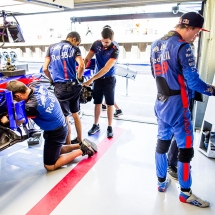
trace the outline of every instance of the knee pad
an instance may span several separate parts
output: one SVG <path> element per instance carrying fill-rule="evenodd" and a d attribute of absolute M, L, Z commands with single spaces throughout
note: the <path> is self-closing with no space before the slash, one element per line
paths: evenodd
<path fill-rule="evenodd" d="M 164 154 L 168 152 L 171 142 L 171 140 L 162 140 L 158 139 L 157 141 L 156 152 L 160 154 Z"/>
<path fill-rule="evenodd" d="M 179 148 L 179 152 L 178 159 L 179 161 L 185 163 L 189 163 L 192 159 L 194 156 L 194 151 L 193 147 L 191 148 Z"/>

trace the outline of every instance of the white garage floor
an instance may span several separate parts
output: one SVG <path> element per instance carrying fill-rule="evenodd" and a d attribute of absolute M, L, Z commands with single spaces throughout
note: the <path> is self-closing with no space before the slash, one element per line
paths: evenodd
<path fill-rule="evenodd" d="M 76 159 L 70 164 L 58 170 L 52 172 L 48 172 L 44 169 L 42 156 L 43 152 L 43 148 L 42 144 L 28 147 L 26 142 L 17 144 L 1 152 L 0 153 L 0 215 L 21 215 L 26 214 L 33 215 L 37 214 L 74 215 L 164 215 L 198 215 L 215 214 L 215 160 L 208 158 L 198 151 L 198 134 L 196 134 L 195 152 L 195 156 L 192 162 L 192 166 L 193 184 L 192 189 L 195 194 L 211 202 L 211 208 L 202 209 L 180 202 L 178 198 L 179 190 L 179 186 L 177 181 L 172 180 L 170 185 L 166 193 L 159 193 L 157 190 L 157 181 L 155 171 L 154 155 L 156 140 L 157 125 L 119 120 L 114 120 L 115 137 L 110 141 L 106 137 L 107 118 L 101 118 L 100 124 L 101 128 L 100 132 L 93 136 L 88 137 L 87 132 L 91 127 L 93 122 L 93 117 L 87 116 L 83 116 L 82 120 L 84 133 L 84 137 L 94 141 L 98 146 L 99 152 L 93 157 L 88 159 L 86 156 Z"/>

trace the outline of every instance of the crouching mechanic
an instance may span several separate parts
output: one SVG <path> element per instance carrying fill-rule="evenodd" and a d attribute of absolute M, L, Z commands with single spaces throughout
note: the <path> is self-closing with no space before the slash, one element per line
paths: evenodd
<path fill-rule="evenodd" d="M 33 121 L 44 131 L 44 167 L 49 171 L 54 170 L 70 162 L 80 155 L 85 155 L 92 156 L 97 150 L 97 146 L 93 143 L 87 140 L 83 140 L 80 144 L 76 144 L 64 145 L 65 143 L 68 132 L 68 127 L 64 116 L 59 103 L 55 95 L 48 91 L 48 89 L 36 82 L 34 82 L 28 87 L 21 82 L 15 80 L 8 82 L 6 88 L 10 91 L 12 91 L 14 100 L 18 101 L 25 100 L 25 108 L 27 116 L 31 116 Z M 19 125 L 23 122 L 19 121 Z"/>
<path fill-rule="evenodd" d="M 201 27 L 203 27 L 204 19 L 201 15 L 195 12 L 189 12 L 181 16 L 179 22 L 175 27 L 175 31 L 171 31 L 163 37 L 152 43 L 150 61 L 151 59 L 151 66 L 156 82 L 158 92 L 155 107 L 155 112 L 158 123 L 158 137 L 155 155 L 156 168 L 156 172 L 158 179 L 158 190 L 162 192 L 166 191 L 169 181 L 167 177 L 167 159 L 166 154 L 168 151 L 171 141 L 172 135 L 174 135 L 179 149 L 178 162 L 178 178 L 181 191 L 179 197 L 180 201 L 200 207 L 208 207 L 210 203 L 194 195 L 191 190 L 192 180 L 190 168 L 190 162 L 194 155 L 193 142 L 193 127 L 191 117 L 191 113 L 189 109 L 190 97 L 188 94 L 188 89 L 193 90 L 206 95 L 211 96 L 215 96 L 215 87 L 202 81 L 199 76 L 192 49 L 189 43 L 201 31 L 207 31 Z"/>

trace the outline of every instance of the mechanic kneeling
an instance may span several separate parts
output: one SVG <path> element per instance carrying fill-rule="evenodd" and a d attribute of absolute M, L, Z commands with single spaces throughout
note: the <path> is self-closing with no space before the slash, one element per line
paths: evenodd
<path fill-rule="evenodd" d="M 27 116 L 31 116 L 34 121 L 44 132 L 44 163 L 44 167 L 49 171 L 54 170 L 70 162 L 80 155 L 85 155 L 92 156 L 97 150 L 97 146 L 93 143 L 87 140 L 83 140 L 80 144 L 65 145 L 66 139 L 68 132 L 68 127 L 64 116 L 59 103 L 55 95 L 50 92 L 42 85 L 36 82 L 34 82 L 28 87 L 21 82 L 15 80 L 8 82 L 7 87 L 8 91 L 12 91 L 14 100 L 18 101 L 25 100 L 25 108 Z M 22 125 L 22 120 L 17 123 Z"/>

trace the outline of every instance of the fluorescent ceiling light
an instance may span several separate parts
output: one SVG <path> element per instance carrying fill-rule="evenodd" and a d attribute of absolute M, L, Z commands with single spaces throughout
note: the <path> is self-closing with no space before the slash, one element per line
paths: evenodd
<path fill-rule="evenodd" d="M 2 10 L 4 10 L 8 12 L 28 13 L 35 13 L 46 12 L 50 12 L 54 11 L 63 10 L 63 9 L 56 6 L 48 5 L 43 5 L 32 2 L 33 3 L 24 1 L 26 2 L 24 3 L 19 1 L 13 0 L 2 0 L 4 1 L 0 0 L 1 11 Z"/>
<path fill-rule="evenodd" d="M 40 0 L 40 2 L 42 2 L 54 4 L 61 6 L 67 7 L 70 8 L 74 8 L 74 0 Z"/>
<path fill-rule="evenodd" d="M 12 0 L 0 0 L 0 7 L 4 6 L 2 7 L 7 6 L 21 4 L 23 3 Z M 2 11 L 2 8 L 1 9 Z"/>

